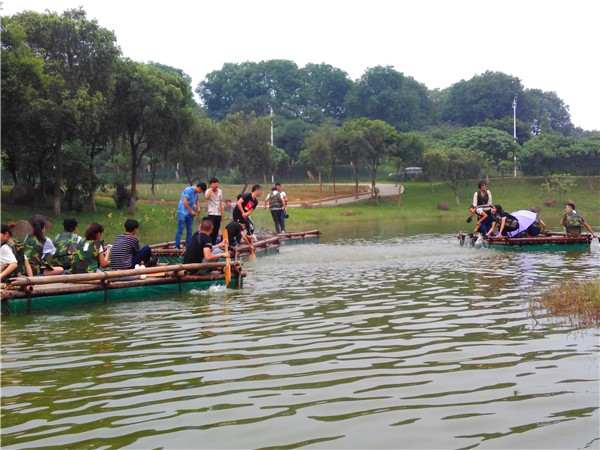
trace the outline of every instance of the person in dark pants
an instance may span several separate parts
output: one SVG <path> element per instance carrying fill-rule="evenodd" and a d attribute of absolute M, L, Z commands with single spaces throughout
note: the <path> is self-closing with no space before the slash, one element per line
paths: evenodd
<path fill-rule="evenodd" d="M 258 205 L 258 198 L 262 193 L 262 189 L 260 185 L 257 184 L 252 187 L 251 193 L 240 194 L 236 203 L 236 207 L 233 211 L 233 220 L 239 222 L 245 222 L 247 231 L 249 235 L 253 233 L 253 225 L 250 216 L 252 212 Z"/>
<path fill-rule="evenodd" d="M 287 198 L 285 192 L 283 191 L 280 183 L 276 183 L 272 191 L 267 196 L 265 200 L 265 210 L 268 204 L 275 226 L 276 233 L 285 233 L 285 217 L 287 209 Z"/>
<path fill-rule="evenodd" d="M 110 255 L 110 263 L 112 270 L 123 270 L 132 269 L 138 264 L 144 263 L 145 266 L 151 267 L 157 264 L 158 259 L 152 256 L 151 248 L 147 245 L 141 248 L 139 240 L 136 236 L 139 225 L 138 221 L 134 219 L 127 219 L 124 224 L 125 230 L 125 234 L 120 235 L 115 238 Z"/>

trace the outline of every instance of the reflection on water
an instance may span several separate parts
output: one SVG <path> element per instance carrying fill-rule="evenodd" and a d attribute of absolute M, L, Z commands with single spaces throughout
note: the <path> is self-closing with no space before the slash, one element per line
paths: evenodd
<path fill-rule="evenodd" d="M 2 448 L 56 447 L 222 448 L 599 448 L 598 329 L 572 331 L 539 318 L 537 322 L 528 314 L 528 299 L 564 277 L 584 279 L 598 275 L 598 246 L 585 253 L 509 253 L 459 247 L 454 235 L 395 235 L 385 227 L 368 242 L 347 232 L 323 238 L 321 244 L 282 247 L 280 254 L 245 264 L 248 275 L 242 292 L 219 289 L 155 301 L 124 303 L 49 315 L 2 319 Z"/>

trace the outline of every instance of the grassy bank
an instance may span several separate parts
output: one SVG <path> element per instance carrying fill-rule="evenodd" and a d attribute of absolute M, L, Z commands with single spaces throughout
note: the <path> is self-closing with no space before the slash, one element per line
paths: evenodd
<path fill-rule="evenodd" d="M 284 189 L 292 202 L 309 202 L 315 205 L 314 209 L 297 208 L 291 209 L 290 232 L 314 228 L 322 224 L 343 222 L 366 221 L 453 220 L 466 218 L 468 214 L 467 208 L 476 189 L 477 179 L 459 186 L 460 207 L 456 203 L 453 192 L 442 183 L 406 182 L 401 204 L 398 206 L 398 196 L 382 198 L 378 207 L 373 200 L 329 207 L 318 207 L 319 187 L 317 183 L 299 184 L 284 184 Z M 499 203 L 508 211 L 537 207 L 541 209 L 540 215 L 549 229 L 557 229 L 564 209 L 563 203 L 567 199 L 573 200 L 581 213 L 596 230 L 600 232 L 600 206 L 599 201 L 600 179 L 597 177 L 591 181 L 594 189 L 590 189 L 589 179 L 580 177 L 570 192 L 563 195 L 543 191 L 541 178 L 526 178 L 490 180 L 489 186 L 493 195 L 494 203 Z M 177 225 L 176 209 L 180 194 L 186 184 L 162 184 L 156 190 L 158 201 L 154 205 L 150 201 L 150 185 L 138 185 L 139 199 L 136 218 L 140 223 L 139 237 L 145 244 L 173 240 Z M 46 215 L 54 222 L 53 233 L 61 229 L 64 217 L 73 216 L 79 220 L 81 233 L 90 222 L 100 222 L 105 228 L 105 240 L 110 241 L 123 231 L 123 224 L 128 215 L 128 209 L 117 210 L 111 197 L 97 199 L 98 210 L 95 214 L 88 210 L 80 213 L 66 212 L 59 218 L 52 218 L 52 207 L 40 208 L 10 205 L 2 201 L 2 223 L 29 218 L 36 214 Z M 256 228 L 273 228 L 269 211 L 262 208 L 265 192 L 261 200 L 261 206 L 253 215 Z M 234 199 L 243 186 L 222 185 L 224 197 Z M 336 190 L 339 196 L 353 194 L 354 185 L 337 185 Z M 323 197 L 333 197 L 333 187 L 328 185 L 324 187 Z M 449 210 L 437 210 L 438 204 L 448 204 Z M 3 200 L 11 189 L 5 187 L 2 191 Z M 553 207 L 544 205 L 550 200 L 557 202 Z"/>

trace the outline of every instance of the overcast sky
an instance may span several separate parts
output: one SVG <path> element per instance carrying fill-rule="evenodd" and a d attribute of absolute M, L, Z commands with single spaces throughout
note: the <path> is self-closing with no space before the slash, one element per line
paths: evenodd
<path fill-rule="evenodd" d="M 278 59 L 292 60 L 301 67 L 308 63 L 326 63 L 343 70 L 353 79 L 358 79 L 368 67 L 388 65 L 426 85 L 430 89 L 447 87 L 456 82 L 490 70 L 520 78 L 525 88 L 553 91 L 568 105 L 573 123 L 581 128 L 600 130 L 600 65 L 598 59 L 600 0 L 574 0 L 569 2 L 554 0 L 300 0 L 169 0 L 9 0 L 3 2 L 3 16 L 26 10 L 59 12 L 82 6 L 89 19 L 96 19 L 100 26 L 114 31 L 123 56 L 142 62 L 154 61 L 181 69 L 191 77 L 193 90 L 212 71 L 221 69 L 224 63 Z"/>

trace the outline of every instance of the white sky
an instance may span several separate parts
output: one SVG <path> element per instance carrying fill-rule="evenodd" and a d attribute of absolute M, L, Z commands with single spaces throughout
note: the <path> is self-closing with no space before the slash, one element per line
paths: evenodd
<path fill-rule="evenodd" d="M 343 70 L 356 80 L 370 67 L 388 65 L 426 85 L 430 89 L 447 87 L 456 82 L 490 70 L 520 78 L 525 88 L 553 91 L 568 105 L 573 123 L 583 129 L 600 130 L 600 66 L 598 57 L 600 0 L 502 0 L 204 0 L 3 0 L 2 15 L 10 15 L 25 10 L 62 12 L 66 9 L 82 6 L 90 19 L 96 19 L 100 26 L 114 31 L 124 56 L 140 62 L 154 61 L 181 69 L 191 77 L 193 90 L 212 71 L 221 69 L 225 62 L 236 63 L 274 59 L 292 60 L 301 67 L 308 63 L 326 63 Z"/>

